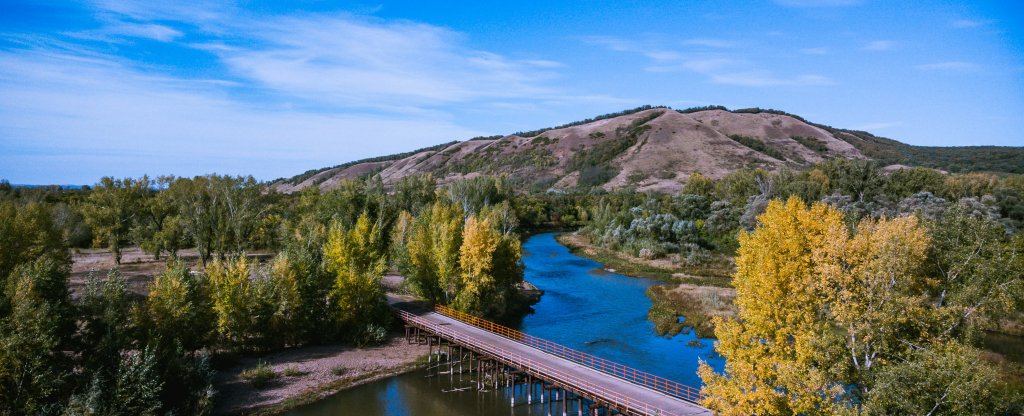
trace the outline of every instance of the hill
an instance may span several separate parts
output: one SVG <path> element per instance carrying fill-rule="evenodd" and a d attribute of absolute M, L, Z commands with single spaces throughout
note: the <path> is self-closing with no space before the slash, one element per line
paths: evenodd
<path fill-rule="evenodd" d="M 291 192 L 310 186 L 329 189 L 343 179 L 379 175 L 386 186 L 406 176 L 431 173 L 443 183 L 484 174 L 506 174 L 520 186 L 535 190 L 598 187 L 609 190 L 631 186 L 642 191 L 677 192 L 690 173 L 697 172 L 716 178 L 740 168 L 775 170 L 785 167 L 801 169 L 827 159 L 837 158 L 878 160 L 880 164 L 922 166 L 954 172 L 985 171 L 1004 173 L 1024 173 L 1024 148 L 984 146 L 970 147 L 928 147 L 914 146 L 861 131 L 841 129 L 809 122 L 798 116 L 775 110 L 753 109 L 730 110 L 718 106 L 676 110 L 665 107 L 646 106 L 564 125 L 504 136 L 480 137 L 461 142 L 452 142 L 401 154 L 356 161 L 328 168 L 308 171 L 292 178 L 275 181 L 274 186 L 280 191 Z"/>

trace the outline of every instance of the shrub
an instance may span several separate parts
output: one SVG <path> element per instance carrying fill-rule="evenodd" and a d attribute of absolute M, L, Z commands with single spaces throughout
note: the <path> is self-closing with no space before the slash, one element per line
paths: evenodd
<path fill-rule="evenodd" d="M 240 374 L 241 378 L 252 384 L 255 388 L 259 389 L 263 388 L 272 381 L 278 379 L 280 376 L 269 364 L 263 361 L 259 361 L 257 365 L 253 368 L 245 370 Z"/>
<path fill-rule="evenodd" d="M 784 155 L 776 149 L 770 147 L 760 140 L 750 137 L 738 135 L 728 135 L 729 138 L 751 149 L 779 160 L 786 160 Z"/>
<path fill-rule="evenodd" d="M 816 138 L 812 137 L 795 136 L 791 136 L 791 138 L 807 148 L 816 152 L 820 154 L 825 154 L 829 150 L 827 145 L 822 141 Z"/>
<path fill-rule="evenodd" d="M 343 365 L 337 365 L 331 369 L 331 374 L 332 374 L 339 377 L 344 375 L 348 372 L 348 368 Z"/>

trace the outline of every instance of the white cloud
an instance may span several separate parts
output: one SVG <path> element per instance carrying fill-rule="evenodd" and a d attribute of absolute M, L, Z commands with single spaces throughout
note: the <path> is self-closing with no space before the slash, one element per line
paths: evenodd
<path fill-rule="evenodd" d="M 960 61 L 947 61 L 949 62 L 944 62 L 924 64 L 915 66 L 917 69 L 927 71 L 943 71 L 966 72 L 973 72 L 981 69 L 981 66 L 975 63 Z"/>
<path fill-rule="evenodd" d="M 826 47 L 813 47 L 811 48 L 806 48 L 800 49 L 801 53 L 809 55 L 825 55 L 829 53 L 830 49 Z"/>
<path fill-rule="evenodd" d="M 219 56 L 233 73 L 278 92 L 333 104 L 374 107 L 421 106 L 470 101 L 483 98 L 538 97 L 558 93 L 543 83 L 558 75 L 550 70 L 558 66 L 553 61 L 515 60 L 493 53 L 468 49 L 461 45 L 459 34 L 440 27 L 409 22 L 385 23 L 365 21 L 342 15 L 293 18 L 281 18 L 250 23 L 249 28 L 256 37 L 257 46 L 218 46 L 210 50 Z"/>
<path fill-rule="evenodd" d="M 985 26 L 992 23 L 992 21 L 988 20 L 959 19 L 951 21 L 950 25 L 954 28 L 973 28 Z"/>
<path fill-rule="evenodd" d="M 202 174 L 217 171 L 223 173 L 251 173 L 265 179 L 294 174 L 297 167 L 325 166 L 359 158 L 387 154 L 456 139 L 463 139 L 484 133 L 459 126 L 442 114 L 425 114 L 418 117 L 306 111 L 269 106 L 252 105 L 227 97 L 221 90 L 207 83 L 150 76 L 114 60 L 94 60 L 52 52 L 0 52 L 0 94 L 6 98 L 0 104 L 0 147 L 6 149 L 0 163 L 4 168 L 36 175 L 37 180 L 61 181 L 69 177 L 99 178 L 102 174 L 137 175 L 148 173 Z M 61 160 L 75 160 L 73 166 Z"/>
<path fill-rule="evenodd" d="M 125 37 L 150 39 L 162 42 L 171 42 L 185 35 L 178 30 L 168 26 L 157 24 L 122 22 L 110 22 L 100 29 L 68 33 L 69 36 L 77 38 L 103 41 L 110 42 L 119 42 L 120 39 Z"/>
<path fill-rule="evenodd" d="M 827 77 L 815 74 L 808 74 L 787 78 L 777 77 L 766 71 L 748 71 L 742 72 L 712 74 L 711 77 L 713 82 L 721 84 L 739 86 L 761 87 L 778 86 L 814 86 L 833 85 L 834 81 Z"/>
<path fill-rule="evenodd" d="M 653 62 L 644 68 L 648 72 L 666 73 L 675 72 L 692 72 L 703 76 L 713 83 L 727 85 L 753 87 L 788 86 L 814 86 L 831 85 L 835 82 L 826 76 L 815 74 L 806 74 L 786 77 L 776 75 L 769 71 L 740 58 L 734 57 L 735 54 L 685 54 L 669 50 L 662 50 L 653 45 L 617 38 L 600 36 L 584 38 L 587 42 L 601 46 L 614 51 L 639 54 L 647 57 Z"/>
<path fill-rule="evenodd" d="M 885 51 L 893 49 L 896 45 L 894 41 L 888 40 L 876 40 L 867 43 L 860 49 L 870 51 Z"/>
<path fill-rule="evenodd" d="M 729 48 L 735 46 L 735 43 L 731 41 L 721 39 L 705 38 L 696 38 L 692 39 L 689 39 L 682 42 L 686 45 L 701 46 L 711 48 Z"/>

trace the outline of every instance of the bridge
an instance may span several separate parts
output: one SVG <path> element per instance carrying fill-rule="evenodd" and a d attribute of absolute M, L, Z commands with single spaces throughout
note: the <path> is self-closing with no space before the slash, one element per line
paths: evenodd
<path fill-rule="evenodd" d="M 393 304 L 406 327 L 406 339 L 428 345 L 430 350 L 428 367 L 449 373 L 476 372 L 477 389 L 505 388 L 511 391 L 510 405 L 515 406 L 516 398 L 529 404 L 537 400 L 546 405 L 549 412 L 561 410 L 563 416 L 573 409 L 582 416 L 586 407 L 587 414 L 659 416 L 712 415 L 711 411 L 699 405 L 700 394 L 698 389 L 616 363 L 502 326 L 489 321 L 442 306 L 436 307 L 434 311 L 421 310 L 406 304 Z"/>

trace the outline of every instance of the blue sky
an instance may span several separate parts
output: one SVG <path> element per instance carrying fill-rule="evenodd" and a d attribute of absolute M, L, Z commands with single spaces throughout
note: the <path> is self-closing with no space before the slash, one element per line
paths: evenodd
<path fill-rule="evenodd" d="M 864 130 L 917 145 L 1024 145 L 1024 7 L 1012 2 L 966 2 L 839 0 L 587 2 L 429 2 L 337 3 L 306 1 L 272 2 L 145 2 L 132 0 L 56 3 L 0 0 L 0 177 L 15 183 L 90 184 L 105 176 L 224 173 L 271 179 L 361 158 L 405 151 L 446 141 L 545 127 L 646 104 L 686 107 L 715 104 L 736 108 L 757 106 L 785 110 L 819 123 Z"/>

